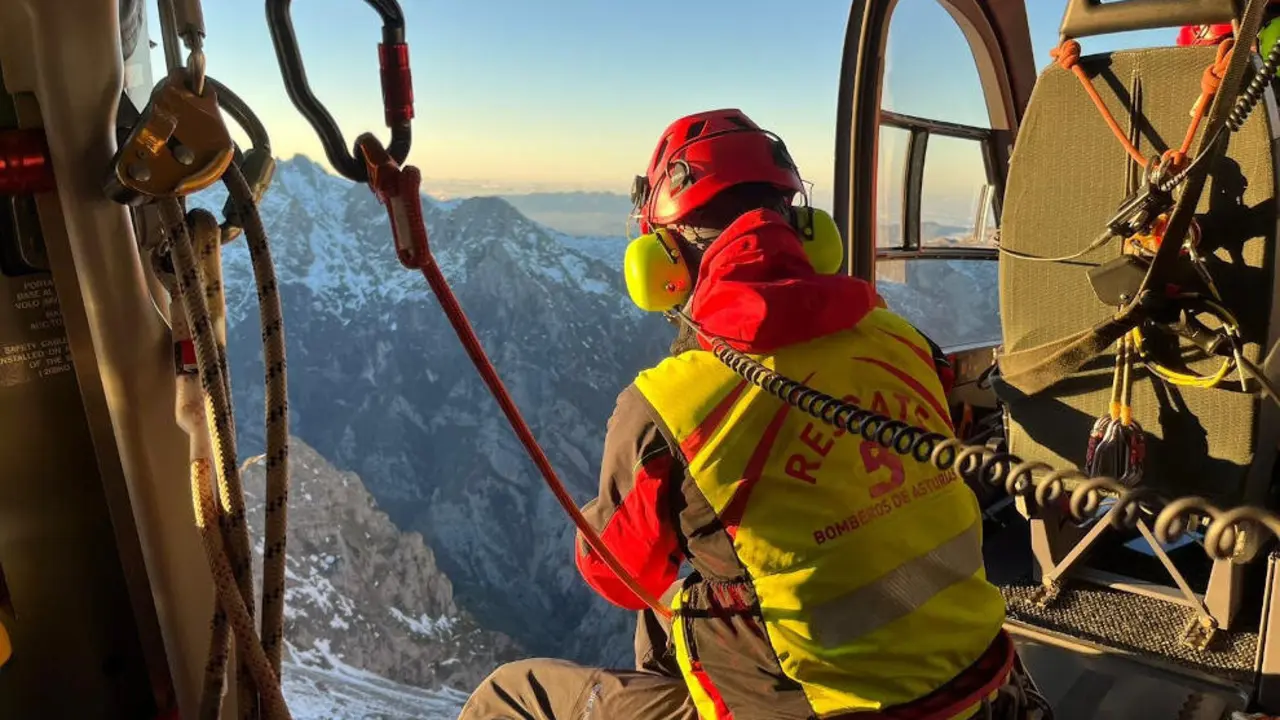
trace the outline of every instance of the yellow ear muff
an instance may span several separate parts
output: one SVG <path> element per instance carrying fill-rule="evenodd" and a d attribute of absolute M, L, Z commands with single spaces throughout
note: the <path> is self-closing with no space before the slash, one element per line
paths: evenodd
<path fill-rule="evenodd" d="M 651 312 L 664 312 L 670 310 L 686 301 L 692 290 L 692 278 L 690 270 L 669 232 L 663 228 L 636 238 L 627 247 L 624 260 L 624 276 L 628 292 L 633 302 L 643 310 Z"/>
<path fill-rule="evenodd" d="M 816 272 L 823 274 L 834 274 L 838 272 L 844 256 L 844 244 L 833 217 L 825 211 L 809 207 L 793 207 L 793 224 L 800 234 L 805 252 Z"/>

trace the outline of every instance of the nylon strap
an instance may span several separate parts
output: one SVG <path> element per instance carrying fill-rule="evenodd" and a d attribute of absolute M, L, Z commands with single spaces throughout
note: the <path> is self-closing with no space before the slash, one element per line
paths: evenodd
<path fill-rule="evenodd" d="M 1001 381 L 1027 395 L 1033 395 L 1043 391 L 1074 373 L 1090 361 L 1114 345 L 1116 341 L 1140 322 L 1136 312 L 1120 313 L 1093 327 L 1064 338 L 1023 350 L 1001 354 L 998 360 Z"/>

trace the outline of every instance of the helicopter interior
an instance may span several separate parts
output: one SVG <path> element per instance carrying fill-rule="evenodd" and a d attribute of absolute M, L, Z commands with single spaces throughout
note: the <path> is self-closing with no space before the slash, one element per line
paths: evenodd
<path fill-rule="evenodd" d="M 837 124 L 836 221 L 848 243 L 847 272 L 874 280 L 877 263 L 906 258 L 981 259 L 999 263 L 1000 342 L 948 348 L 958 376 L 952 402 L 971 448 L 950 452 L 987 508 L 988 573 L 1008 599 L 1010 628 L 1062 717 L 1114 717 L 1167 702 L 1170 717 L 1222 718 L 1230 710 L 1280 711 L 1280 561 L 1270 529 L 1280 527 L 1275 515 L 1216 521 L 1226 507 L 1275 508 L 1280 406 L 1268 396 L 1269 352 L 1280 339 L 1276 262 L 1277 102 L 1273 83 L 1253 82 L 1263 58 L 1229 64 L 1214 47 L 1171 47 L 1088 54 L 1036 70 L 1022 1 L 941 0 L 970 40 L 993 122 L 985 129 L 882 111 L 883 49 L 894 1 L 851 2 Z M 0 717 L 148 717 L 198 717 L 218 585 L 192 518 L 187 432 L 175 422 L 174 317 L 167 287 L 138 246 L 155 232 L 156 207 L 117 202 L 103 192 L 102 175 L 135 131 L 151 92 L 149 76 L 129 74 L 145 53 L 142 0 L 48 2 L 0 2 L 0 158 L 0 297 L 0 410 L 0 619 L 16 658 L 0 667 Z M 930 248 L 921 243 L 919 194 L 929 137 L 965 138 L 981 143 L 999 247 Z M 1258 3 L 1070 0 L 1061 33 L 1077 40 L 1130 29 L 1230 21 Z M 899 246 L 878 243 L 874 211 L 880 127 L 898 127 L 911 135 Z M 1118 307 L 1134 312 L 1152 271 L 1178 301 L 1141 305 L 1142 320 L 1120 323 Z M 1095 445 L 1142 438 L 1141 459 L 1107 460 Z M 172 2 L 162 1 L 166 54 L 179 55 L 180 39 Z M 1110 678 L 1108 688 L 1078 707 L 1084 676 Z M 1116 481 L 1104 487 L 1054 473 L 1073 466 Z M 222 713 L 228 718 L 249 684 L 231 682 Z M 1150 190 L 1187 170 L 1184 193 Z M 1207 102 L 1203 77 L 1215 66 L 1222 89 Z M 1110 689 L 1117 677 L 1143 689 L 1124 699 Z M 1162 541 L 1174 518 L 1189 531 L 1175 543 Z M 1170 513 L 1170 500 L 1201 497 L 1201 504 Z M 1061 492 L 1038 498 L 1034 489 L 1057 483 Z M 1252 87 L 1254 106 L 1232 115 Z M 865 431 L 878 435 L 889 423 L 883 417 Z M 1126 406 L 1159 409 L 1129 418 Z M 412 254 L 408 228 L 396 245 Z M 1108 129 L 1104 108 L 1124 137 Z M 1199 106 L 1198 132 L 1187 132 Z"/>
<path fill-rule="evenodd" d="M 854 11 L 862 31 L 860 52 L 846 69 L 840 199 L 848 197 L 851 271 L 874 278 L 876 262 L 901 258 L 983 257 L 999 263 L 1001 342 L 960 349 L 954 357 L 962 375 L 953 403 L 1003 428 L 994 435 L 975 422 L 971 437 L 1036 464 L 1040 481 L 1055 468 L 1087 465 L 1091 431 L 1116 398 L 1116 348 L 1028 381 L 1028 365 L 1040 368 L 1084 329 L 1103 323 L 1139 286 L 1149 260 L 1128 256 L 1114 236 L 1102 244 L 1094 240 L 1145 188 L 1151 172 L 1169 152 L 1203 137 L 1187 126 L 1204 90 L 1201 80 L 1220 59 L 1213 47 L 1165 47 L 1087 54 L 1090 36 L 1178 24 L 1167 4 L 1070 2 L 1061 37 L 1080 40 L 1086 52 L 1076 63 L 1139 155 L 1131 158 L 1071 65 L 1049 62 L 1035 79 L 1022 4 L 945 2 L 965 34 L 980 68 L 992 128 L 962 126 L 880 110 L 879 88 L 864 79 L 884 70 L 876 51 L 893 8 L 870 2 Z M 1028 639 L 1093 648 L 1235 689 L 1273 708 L 1274 643 L 1267 643 L 1274 572 L 1269 541 L 1242 527 L 1233 550 L 1214 560 L 1203 551 L 1203 531 L 1166 544 L 1152 534 L 1153 514 L 1120 531 L 1102 515 L 1126 510 L 1103 504 L 1086 523 L 1073 516 L 1068 497 L 1044 505 L 998 493 L 983 495 L 994 511 L 987 529 L 988 573 L 1005 591 L 1012 628 Z M 1223 358 L 1174 333 L 1162 350 L 1151 337 L 1143 339 L 1145 368 L 1126 383 L 1125 402 L 1159 410 L 1146 415 L 1142 487 L 1168 497 L 1199 496 L 1218 506 L 1273 506 L 1277 406 L 1260 394 L 1242 391 L 1239 375 L 1221 376 Z M 1241 329 L 1239 353 L 1258 366 L 1275 343 L 1274 95 L 1259 87 L 1260 103 L 1232 136 L 1230 147 L 1214 163 L 1194 211 L 1197 261 L 1241 318 L 1205 320 L 1217 330 L 1234 321 Z M 998 248 L 933 248 L 920 244 L 919 192 L 926 141 L 935 136 L 973 138 L 981 143 L 998 229 Z M 867 241 L 878 230 L 862 211 L 874 203 L 875 165 L 865 161 L 885 124 L 912 133 L 904 183 L 902 247 Z M 1238 5 L 1181 7 L 1204 23 L 1238 18 Z M 1077 705 L 1071 710 L 1092 718 L 1104 709 Z"/>

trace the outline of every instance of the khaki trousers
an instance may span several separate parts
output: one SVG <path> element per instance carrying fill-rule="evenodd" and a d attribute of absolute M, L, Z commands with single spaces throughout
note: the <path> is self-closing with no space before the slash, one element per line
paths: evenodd
<path fill-rule="evenodd" d="M 557 659 L 526 659 L 501 666 L 478 686 L 462 710 L 458 720 L 697 720 L 697 712 L 673 656 L 668 654 L 669 623 L 648 609 L 639 613 L 635 639 L 636 669 L 630 670 L 592 668 Z M 679 585 L 678 581 L 664 600 L 668 601 Z"/>

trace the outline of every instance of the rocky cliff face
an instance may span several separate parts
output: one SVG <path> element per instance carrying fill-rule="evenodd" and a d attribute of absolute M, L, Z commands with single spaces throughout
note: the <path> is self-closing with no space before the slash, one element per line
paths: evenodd
<path fill-rule="evenodd" d="M 425 545 L 420 534 L 397 529 L 354 473 L 339 471 L 297 437 L 291 443 L 291 486 L 287 543 L 286 638 L 292 663 L 317 670 L 333 671 L 352 666 L 399 683 L 424 688 L 469 691 L 497 664 L 523 655 L 521 649 L 507 636 L 480 629 L 470 614 L 457 607 L 451 582 L 437 565 L 433 551 Z M 245 473 L 248 518 L 254 533 L 257 578 L 260 590 L 264 489 L 264 471 L 256 464 Z"/>
<path fill-rule="evenodd" d="M 421 533 L 456 590 L 455 601 L 485 627 L 511 636 L 530 654 L 564 655 L 586 662 L 631 662 L 630 616 L 593 597 L 572 566 L 571 526 L 476 374 L 420 274 L 404 270 L 394 258 L 385 211 L 368 190 L 327 174 L 304 157 L 283 162 L 262 206 L 277 264 L 286 320 L 292 431 L 340 468 L 358 473 L 397 528 Z M 661 357 L 673 333 L 667 324 L 628 305 L 619 271 L 625 240 L 570 238 L 529 221 L 502 199 L 477 198 L 449 203 L 424 201 L 433 251 L 496 367 L 573 496 L 581 504 L 594 494 L 604 429 L 618 391 L 641 369 Z M 231 371 L 244 453 L 261 452 L 262 375 L 252 274 L 242 243 L 226 248 Z M 199 204 L 220 207 L 221 197 L 201 197 Z"/>

